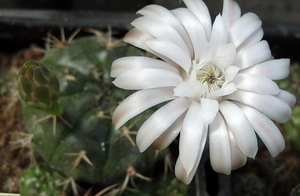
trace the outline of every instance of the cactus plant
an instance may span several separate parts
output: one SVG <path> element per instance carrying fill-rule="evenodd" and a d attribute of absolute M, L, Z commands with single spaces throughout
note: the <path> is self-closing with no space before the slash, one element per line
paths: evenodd
<path fill-rule="evenodd" d="M 40 62 L 30 61 L 25 64 L 19 73 L 20 94 L 26 103 L 23 108 L 23 115 L 28 132 L 34 135 L 32 145 L 33 149 L 39 154 L 48 165 L 65 178 L 72 179 L 77 182 L 104 187 L 117 183 L 121 183 L 125 178 L 127 168 L 134 167 L 137 171 L 142 172 L 152 167 L 156 159 L 164 155 L 161 151 L 157 157 L 157 151 L 149 149 L 146 153 L 140 153 L 134 143 L 134 131 L 140 126 L 139 119 L 134 119 L 129 127 L 123 127 L 119 130 L 114 130 L 111 121 L 111 114 L 120 101 L 124 99 L 129 93 L 114 87 L 109 76 L 110 66 L 113 60 L 119 57 L 130 55 L 145 55 L 139 50 L 130 46 L 123 45 L 109 35 L 83 37 L 72 41 L 65 46 L 59 47 L 53 47 L 47 50 L 44 57 Z M 60 85 L 60 94 L 57 89 L 58 83 L 54 76 L 58 78 Z"/>

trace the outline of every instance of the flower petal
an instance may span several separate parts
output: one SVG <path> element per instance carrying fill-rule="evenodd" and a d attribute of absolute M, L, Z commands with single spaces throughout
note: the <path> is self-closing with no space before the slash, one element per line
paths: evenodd
<path fill-rule="evenodd" d="M 196 161 L 190 173 L 187 173 L 182 163 L 183 159 L 182 161 L 179 157 L 177 160 L 175 167 L 175 174 L 177 178 L 186 184 L 190 184 L 196 172 L 202 156 L 202 152 L 196 155 Z"/>
<path fill-rule="evenodd" d="M 221 45 L 217 51 L 216 56 L 215 58 L 211 60 L 212 63 L 218 66 L 219 66 L 220 70 L 224 70 L 226 69 L 233 64 L 234 61 L 236 56 L 236 50 L 235 46 L 231 43 L 227 44 Z"/>
<path fill-rule="evenodd" d="M 174 15 L 178 18 L 184 27 L 190 39 L 193 46 L 193 52 L 190 54 L 193 54 L 193 59 L 195 59 L 198 63 L 201 57 L 205 57 L 207 53 L 207 48 L 209 44 L 206 39 L 205 35 L 205 31 L 201 23 L 196 16 L 187 9 L 183 8 L 179 8 L 174 10 L 173 11 Z"/>
<path fill-rule="evenodd" d="M 243 73 L 246 73 L 259 75 L 270 78 L 270 79 L 274 80 L 278 80 L 283 79 L 287 77 L 289 73 L 290 59 L 273 59 L 275 60 L 270 60 L 256 65 L 243 70 Z"/>
<path fill-rule="evenodd" d="M 241 10 L 239 6 L 235 1 L 231 0 L 224 0 L 223 3 L 223 7 L 222 16 L 224 19 L 228 28 L 229 30 L 233 24 L 240 18 L 241 14 Z"/>
<path fill-rule="evenodd" d="M 244 154 L 249 157 L 254 158 L 256 154 L 258 149 L 257 144 L 257 139 L 253 129 L 250 122 L 249 121 L 238 106 L 228 101 L 225 101 L 221 102 L 219 107 L 222 114 L 236 141 L 239 147 Z"/>
<path fill-rule="evenodd" d="M 262 41 L 258 43 L 245 50 L 238 54 L 235 60 L 234 65 L 240 67 L 238 68 L 244 69 L 248 67 L 250 67 L 257 64 L 270 59 L 271 57 L 271 52 L 268 44 L 266 41 Z"/>
<path fill-rule="evenodd" d="M 274 96 L 277 98 L 288 105 L 291 109 L 294 107 L 297 101 L 296 97 L 292 94 L 286 91 L 282 90 L 280 90 L 280 92 L 276 95 Z"/>
<path fill-rule="evenodd" d="M 182 83 L 175 87 L 174 90 L 174 96 L 183 97 L 194 97 L 196 95 L 193 89 L 188 82 L 182 82 Z"/>
<path fill-rule="evenodd" d="M 175 63 L 179 65 L 181 67 L 187 72 L 188 72 L 191 66 L 191 59 L 190 57 L 183 49 L 176 45 L 170 42 L 163 40 L 153 40 L 146 42 L 147 46 L 152 50 L 153 50 L 159 54 L 164 56 L 171 60 Z"/>
<path fill-rule="evenodd" d="M 285 146 L 285 142 L 283 137 L 281 133 L 277 127 L 270 119 L 260 112 L 255 109 L 252 108 L 242 104 L 238 104 L 239 108 L 240 107 L 251 123 L 258 136 L 259 136 L 268 149 L 270 153 L 273 157 L 277 156 L 284 148 Z"/>
<path fill-rule="evenodd" d="M 164 149 L 171 144 L 171 143 L 179 134 L 181 130 L 183 121 L 185 116 L 185 113 L 183 113 L 168 129 L 164 132 L 152 143 L 152 147 L 153 147 L 158 150 L 162 150 Z"/>
<path fill-rule="evenodd" d="M 285 122 L 291 118 L 292 112 L 291 108 L 285 103 L 279 99 L 271 95 L 265 95 L 257 94 L 252 92 L 242 91 L 241 90 L 233 93 L 225 97 L 226 99 L 233 100 L 240 102 L 256 109 L 267 116 L 271 119 L 281 123 Z"/>
<path fill-rule="evenodd" d="M 149 48 L 146 46 L 145 41 L 155 39 L 154 37 L 138 29 L 134 28 L 133 28 L 124 36 L 123 41 L 139 48 L 144 50 L 149 51 Z"/>
<path fill-rule="evenodd" d="M 150 5 L 146 6 L 137 12 L 137 14 L 138 14 L 151 17 L 162 21 L 163 22 L 169 25 L 175 29 L 180 35 L 181 36 L 188 47 L 190 52 L 188 53 L 193 54 L 192 44 L 190 39 L 183 26 L 180 22 L 174 15 L 172 12 L 165 8 L 161 6 L 152 4 L 153 5 Z M 184 9 L 188 10 L 185 8 L 184 8 Z"/>
<path fill-rule="evenodd" d="M 247 158 L 241 151 L 231 131 L 231 130 L 228 129 L 228 133 L 230 141 L 231 151 L 231 170 L 234 170 L 239 168 L 245 165 L 247 160 Z"/>
<path fill-rule="evenodd" d="M 236 76 L 239 71 L 239 68 L 235 66 L 229 66 L 225 71 L 225 73 L 224 73 L 226 81 L 225 81 L 224 85 L 232 81 Z"/>
<path fill-rule="evenodd" d="M 166 62 L 156 59 L 142 56 L 132 56 L 128 57 L 125 57 L 117 59 L 112 63 L 110 76 L 115 78 L 116 77 L 127 71 L 135 69 L 149 68 L 156 69 L 161 69 L 171 71 L 177 74 L 179 74 L 179 72 L 176 68 L 171 65 L 166 63 Z"/>
<path fill-rule="evenodd" d="M 113 82 L 114 85 L 120 88 L 122 88 L 128 90 L 136 90 L 154 88 L 161 87 L 165 87 L 176 86 L 182 82 L 182 78 L 177 74 L 173 72 L 165 70 L 159 69 L 150 69 L 146 68 L 144 69 L 136 69 L 128 71 L 118 76 Z"/>
<path fill-rule="evenodd" d="M 258 16 L 253 13 L 247 13 L 237 20 L 230 30 L 231 36 L 234 43 L 237 48 L 243 41 L 244 41 L 254 32 L 261 27 L 262 22 L 261 21 Z"/>
<path fill-rule="evenodd" d="M 136 141 L 140 152 L 141 152 L 145 151 L 148 147 L 172 125 L 178 118 L 180 116 L 188 109 L 189 105 L 189 101 L 184 98 L 179 98 L 170 102 L 159 109 L 148 118 L 143 124 L 140 128 L 137 134 Z M 155 129 L 152 128 L 155 126 Z"/>
<path fill-rule="evenodd" d="M 223 19 L 220 14 L 216 17 L 214 24 L 213 22 L 213 25 L 211 35 L 210 43 L 212 52 L 212 57 L 214 57 L 217 53 L 219 48 L 224 45 L 227 41 L 228 40 L 228 36 L 227 27 Z"/>
<path fill-rule="evenodd" d="M 173 92 L 173 88 L 159 88 L 157 89 L 151 89 L 138 91 L 128 97 L 118 106 L 114 112 L 112 121 L 115 128 L 116 129 L 118 129 L 123 125 L 130 119 L 144 111 L 149 108 L 160 103 L 170 100 L 174 99 Z"/>
<path fill-rule="evenodd" d="M 206 93 L 206 88 L 200 81 L 196 81 L 191 85 L 193 85 L 192 88 L 193 88 L 196 95 L 195 94 L 194 100 L 195 100 L 199 101 L 203 95 L 204 94 Z"/>
<path fill-rule="evenodd" d="M 237 48 L 237 53 L 239 53 L 244 50 L 250 47 L 259 42 L 260 42 L 263 37 L 264 33 L 262 28 L 261 27 L 259 28 L 246 38 Z"/>
<path fill-rule="evenodd" d="M 201 0 L 183 0 L 188 9 L 194 13 L 201 22 L 202 23 L 206 33 L 206 37 L 208 41 L 209 40 L 211 33 L 211 20 L 209 11 L 207 7 L 203 1 Z"/>
<path fill-rule="evenodd" d="M 225 122 L 220 113 L 218 112 L 214 120 L 209 126 L 209 144 L 210 160 L 212 168 L 217 172 L 224 173 L 228 175 L 231 173 L 231 153 L 230 142 Z"/>
<path fill-rule="evenodd" d="M 173 61 L 168 58 L 165 57 L 159 53 L 156 52 L 150 49 L 145 43 L 146 41 L 151 40 L 155 40 L 155 37 L 152 36 L 138 29 L 134 28 L 135 29 L 131 29 L 125 36 L 123 40 L 123 41 L 139 48 L 147 51 L 159 57 L 163 60 L 167 62 L 168 64 L 172 65 L 177 68 L 179 68 L 179 66 L 173 62 Z"/>
<path fill-rule="evenodd" d="M 212 99 L 217 99 L 219 97 L 228 95 L 236 91 L 236 87 L 234 83 L 228 83 L 227 85 L 222 88 L 218 89 L 219 90 L 214 91 L 207 95 L 207 98 Z"/>
<path fill-rule="evenodd" d="M 237 74 L 233 81 L 232 82 L 236 84 L 237 89 L 241 89 L 243 90 L 250 91 L 261 94 L 270 94 L 274 95 L 278 93 L 279 93 L 279 88 L 277 84 L 275 82 L 268 78 L 257 75 L 249 74 L 244 74 L 240 73 L 242 74 Z"/>
<path fill-rule="evenodd" d="M 203 150 L 205 145 L 206 137 L 207 132 L 202 121 L 201 109 L 201 105 L 197 102 L 193 101 L 191 104 L 183 122 L 182 129 L 180 134 L 179 149 L 179 155 L 178 159 L 180 159 L 184 169 L 188 175 L 191 171 L 192 171 L 196 164 L 198 160 L 197 161 L 197 156 L 202 153 Z"/>
<path fill-rule="evenodd" d="M 211 123 L 214 119 L 219 109 L 219 105 L 218 101 L 204 98 L 201 98 L 201 112 L 202 120 L 205 126 Z"/>
<path fill-rule="evenodd" d="M 189 50 L 186 44 L 178 32 L 172 27 L 168 24 L 154 18 L 145 16 L 135 19 L 131 24 L 138 29 L 158 39 L 164 40 L 172 43 L 183 49 L 185 52 L 189 54 Z"/>

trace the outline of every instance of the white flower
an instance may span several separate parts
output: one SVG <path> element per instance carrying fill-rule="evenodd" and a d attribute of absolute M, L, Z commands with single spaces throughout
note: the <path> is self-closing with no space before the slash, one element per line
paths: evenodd
<path fill-rule="evenodd" d="M 156 55 L 159 59 L 147 57 L 126 57 L 115 60 L 112 65 L 111 77 L 117 78 L 112 82 L 119 88 L 137 91 L 123 101 L 116 109 L 113 116 L 113 124 L 117 130 L 130 119 L 151 107 L 160 103 L 166 103 L 147 119 L 139 129 L 136 140 L 139 149 L 142 153 L 151 145 L 158 149 L 166 148 L 180 133 L 179 154 L 175 168 L 175 173 L 178 178 L 187 184 L 191 182 L 199 163 L 207 138 L 209 142 L 210 157 L 212 166 L 215 171 L 230 174 L 231 170 L 244 166 L 247 157 L 254 158 L 257 152 L 257 134 L 265 144 L 272 156 L 277 156 L 285 147 L 284 139 L 273 121 L 281 123 L 285 122 L 291 117 L 292 109 L 296 101 L 293 95 L 280 89 L 273 80 L 283 79 L 289 74 L 289 59 L 273 59 L 267 41 L 261 41 L 263 34 L 260 19 L 254 13 L 247 13 L 241 16 L 241 12 L 237 3 L 231 0 L 224 0 L 223 12 L 216 17 L 212 26 L 209 11 L 202 0 L 183 0 L 188 8 L 180 8 L 170 11 L 158 5 L 149 5 L 137 12 L 142 16 L 131 23 L 135 27 L 126 34 L 124 41 Z"/>

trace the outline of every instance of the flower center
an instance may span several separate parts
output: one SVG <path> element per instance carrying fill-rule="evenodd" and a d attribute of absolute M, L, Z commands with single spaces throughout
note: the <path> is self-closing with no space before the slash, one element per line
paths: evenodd
<path fill-rule="evenodd" d="M 209 63 L 205 65 L 197 72 L 197 80 L 201 82 L 206 88 L 208 93 L 212 92 L 221 88 L 225 81 L 224 75 L 223 74 L 221 70 L 216 66 L 210 63 Z"/>

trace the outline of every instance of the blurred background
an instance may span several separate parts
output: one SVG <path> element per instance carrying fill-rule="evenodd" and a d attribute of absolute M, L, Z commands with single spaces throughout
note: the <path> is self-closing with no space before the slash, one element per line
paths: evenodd
<path fill-rule="evenodd" d="M 106 29 L 110 25 L 114 29 L 120 31 L 122 36 L 127 30 L 131 28 L 130 22 L 136 17 L 136 11 L 149 4 L 158 4 L 170 9 L 173 9 L 179 6 L 184 6 L 184 3 L 179 4 L 179 0 L 86 0 L 9 0 L 0 0 L 0 40 L 7 43 L 12 42 L 22 43 L 28 40 L 33 41 L 35 38 L 45 34 L 45 32 L 56 27 L 63 26 L 66 30 L 79 27 L 82 28 L 91 28 Z M 265 36 L 269 36 L 272 42 L 272 37 L 288 38 L 293 40 L 300 38 L 300 30 L 299 26 L 300 22 L 300 1 L 292 0 L 263 0 L 237 0 L 242 10 L 242 13 L 253 12 L 257 14 L 263 22 L 263 28 L 265 32 Z M 203 0 L 209 8 L 213 18 L 222 11 L 223 0 Z M 290 45 L 296 45 L 294 41 L 285 40 Z M 6 44 L 6 51 L 7 47 L 11 44 Z M 297 45 L 292 48 L 299 48 Z"/>
<path fill-rule="evenodd" d="M 122 11 L 129 12 L 135 12 L 139 9 L 146 5 L 151 4 L 158 4 L 171 9 L 178 7 L 179 0 L 110 0 L 63 0 L 65 1 L 57 0 L 9 0 L 11 1 L 4 0 L 0 0 L 0 9 L 33 9 L 54 10 L 77 11 L 111 11 L 118 12 Z M 260 16 L 264 20 L 276 20 L 284 22 L 298 23 L 300 20 L 299 14 L 300 6 L 300 1 L 294 0 L 266 0 L 262 1 L 258 0 L 236 0 L 241 7 L 243 12 L 254 12 Z M 203 0 L 208 6 L 214 15 L 221 11 L 222 4 L 222 0 Z M 183 3 L 180 4 L 183 6 Z"/>

